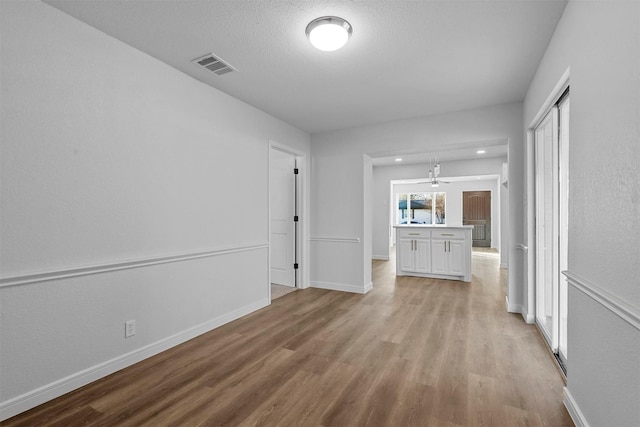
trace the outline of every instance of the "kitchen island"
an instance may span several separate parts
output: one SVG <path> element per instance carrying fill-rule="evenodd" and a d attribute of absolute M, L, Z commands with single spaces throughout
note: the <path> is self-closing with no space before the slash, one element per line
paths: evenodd
<path fill-rule="evenodd" d="M 403 225 L 396 225 L 396 276 L 412 276 L 458 280 L 470 282 L 471 278 L 472 226 Z"/>

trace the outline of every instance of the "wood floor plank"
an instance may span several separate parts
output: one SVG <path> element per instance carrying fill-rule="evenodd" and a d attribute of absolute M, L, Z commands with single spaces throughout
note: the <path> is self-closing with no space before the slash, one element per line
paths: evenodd
<path fill-rule="evenodd" d="M 295 405 L 290 412 L 284 415 L 282 419 L 278 421 L 276 425 L 285 426 L 308 426 L 321 425 L 322 414 L 329 408 L 335 405 L 344 391 L 348 386 L 361 371 L 362 369 L 348 364 L 338 362 L 331 365 L 324 374 L 319 376 L 319 380 L 314 382 L 310 382 L 308 387 L 302 392 L 295 396 Z M 341 378 L 343 381 L 335 381 L 335 378 Z"/>
<path fill-rule="evenodd" d="M 521 316 L 505 313 L 506 271 L 499 268 L 498 254 L 482 253 L 473 255 L 473 277 L 471 283 L 429 278 L 396 277 L 394 261 L 374 261 L 372 266 L 374 289 L 364 296 L 321 289 L 298 290 L 273 301 L 271 305 L 4 422 L 1 426 L 236 426 L 572 426 L 572 422 L 562 403 L 563 381 L 536 327 L 524 323 Z"/>

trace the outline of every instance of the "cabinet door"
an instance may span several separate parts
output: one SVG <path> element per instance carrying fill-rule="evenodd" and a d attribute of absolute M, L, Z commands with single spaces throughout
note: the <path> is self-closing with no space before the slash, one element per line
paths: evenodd
<path fill-rule="evenodd" d="M 448 270 L 449 274 L 462 276 L 465 275 L 465 255 L 464 251 L 465 247 L 465 242 L 462 240 L 450 240 L 448 245 L 449 253 L 448 251 L 449 261 L 449 266 Z"/>
<path fill-rule="evenodd" d="M 412 239 L 400 239 L 399 244 L 399 254 L 398 261 L 400 264 L 400 270 L 405 271 L 414 271 L 414 252 L 413 248 Z"/>
<path fill-rule="evenodd" d="M 448 254 L 446 251 L 447 247 L 446 244 L 446 240 L 442 239 L 432 239 L 431 242 L 432 255 L 432 259 L 431 272 L 435 274 L 448 274 L 448 269 L 447 262 Z"/>
<path fill-rule="evenodd" d="M 431 273 L 431 253 L 430 240 L 422 239 L 416 239 L 414 244 L 416 249 L 415 254 L 415 271 L 422 273 Z"/>

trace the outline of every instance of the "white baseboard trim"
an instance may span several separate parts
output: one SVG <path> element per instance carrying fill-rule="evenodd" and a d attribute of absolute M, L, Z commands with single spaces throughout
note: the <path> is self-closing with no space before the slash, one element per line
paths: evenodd
<path fill-rule="evenodd" d="M 535 323 L 535 316 L 531 314 L 527 313 L 523 306 L 518 304 L 511 304 L 507 295 L 505 298 L 505 307 L 507 312 L 512 313 L 517 313 L 522 315 L 526 323 L 531 324 Z"/>
<path fill-rule="evenodd" d="M 269 305 L 270 301 L 266 298 L 217 317 L 201 324 L 138 349 L 71 375 L 39 388 L 4 402 L 0 403 L 0 422 L 67 393 L 134 364 L 171 348 L 216 328 Z"/>
<path fill-rule="evenodd" d="M 311 283 L 311 287 L 331 290 L 361 294 L 365 294 L 373 288 L 373 284 L 371 282 L 364 286 L 351 285 L 347 284 L 342 284 L 326 282 L 320 282 L 316 281 Z"/>
<path fill-rule="evenodd" d="M 576 427 L 590 427 L 584 415 L 573 398 L 570 392 L 567 387 L 564 387 L 563 392 L 564 395 L 563 402 L 573 421 Z"/>
<path fill-rule="evenodd" d="M 524 319 L 527 324 L 534 324 L 535 322 L 535 316 L 532 314 L 527 313 L 523 312 L 522 315 Z"/>
<path fill-rule="evenodd" d="M 379 255 L 372 255 L 372 259 L 378 260 L 382 260 L 386 261 L 390 260 L 390 258 L 389 256 Z"/>
<path fill-rule="evenodd" d="M 364 287 L 364 292 L 365 294 L 372 290 L 373 288 L 373 284 L 374 283 L 370 282 Z"/>
<path fill-rule="evenodd" d="M 510 304 L 508 296 L 505 296 L 505 307 L 508 313 L 522 313 L 522 305 Z"/>

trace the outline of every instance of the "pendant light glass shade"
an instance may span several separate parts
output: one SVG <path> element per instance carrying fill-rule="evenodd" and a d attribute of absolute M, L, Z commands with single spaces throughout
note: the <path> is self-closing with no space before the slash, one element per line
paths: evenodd
<path fill-rule="evenodd" d="M 352 33 L 352 27 L 347 21 L 339 17 L 325 16 L 314 20 L 309 23 L 306 28 L 306 34 L 313 46 L 320 50 L 327 51 L 334 51 L 344 46 L 347 42 Z"/>
<path fill-rule="evenodd" d="M 436 163 L 433 169 L 429 169 L 428 173 L 429 181 L 430 182 L 432 187 L 437 187 L 439 186 L 439 182 L 438 178 L 440 174 L 440 165 L 438 161 L 438 160 L 437 156 L 435 161 Z M 432 163 L 430 158 L 430 167 Z"/>

